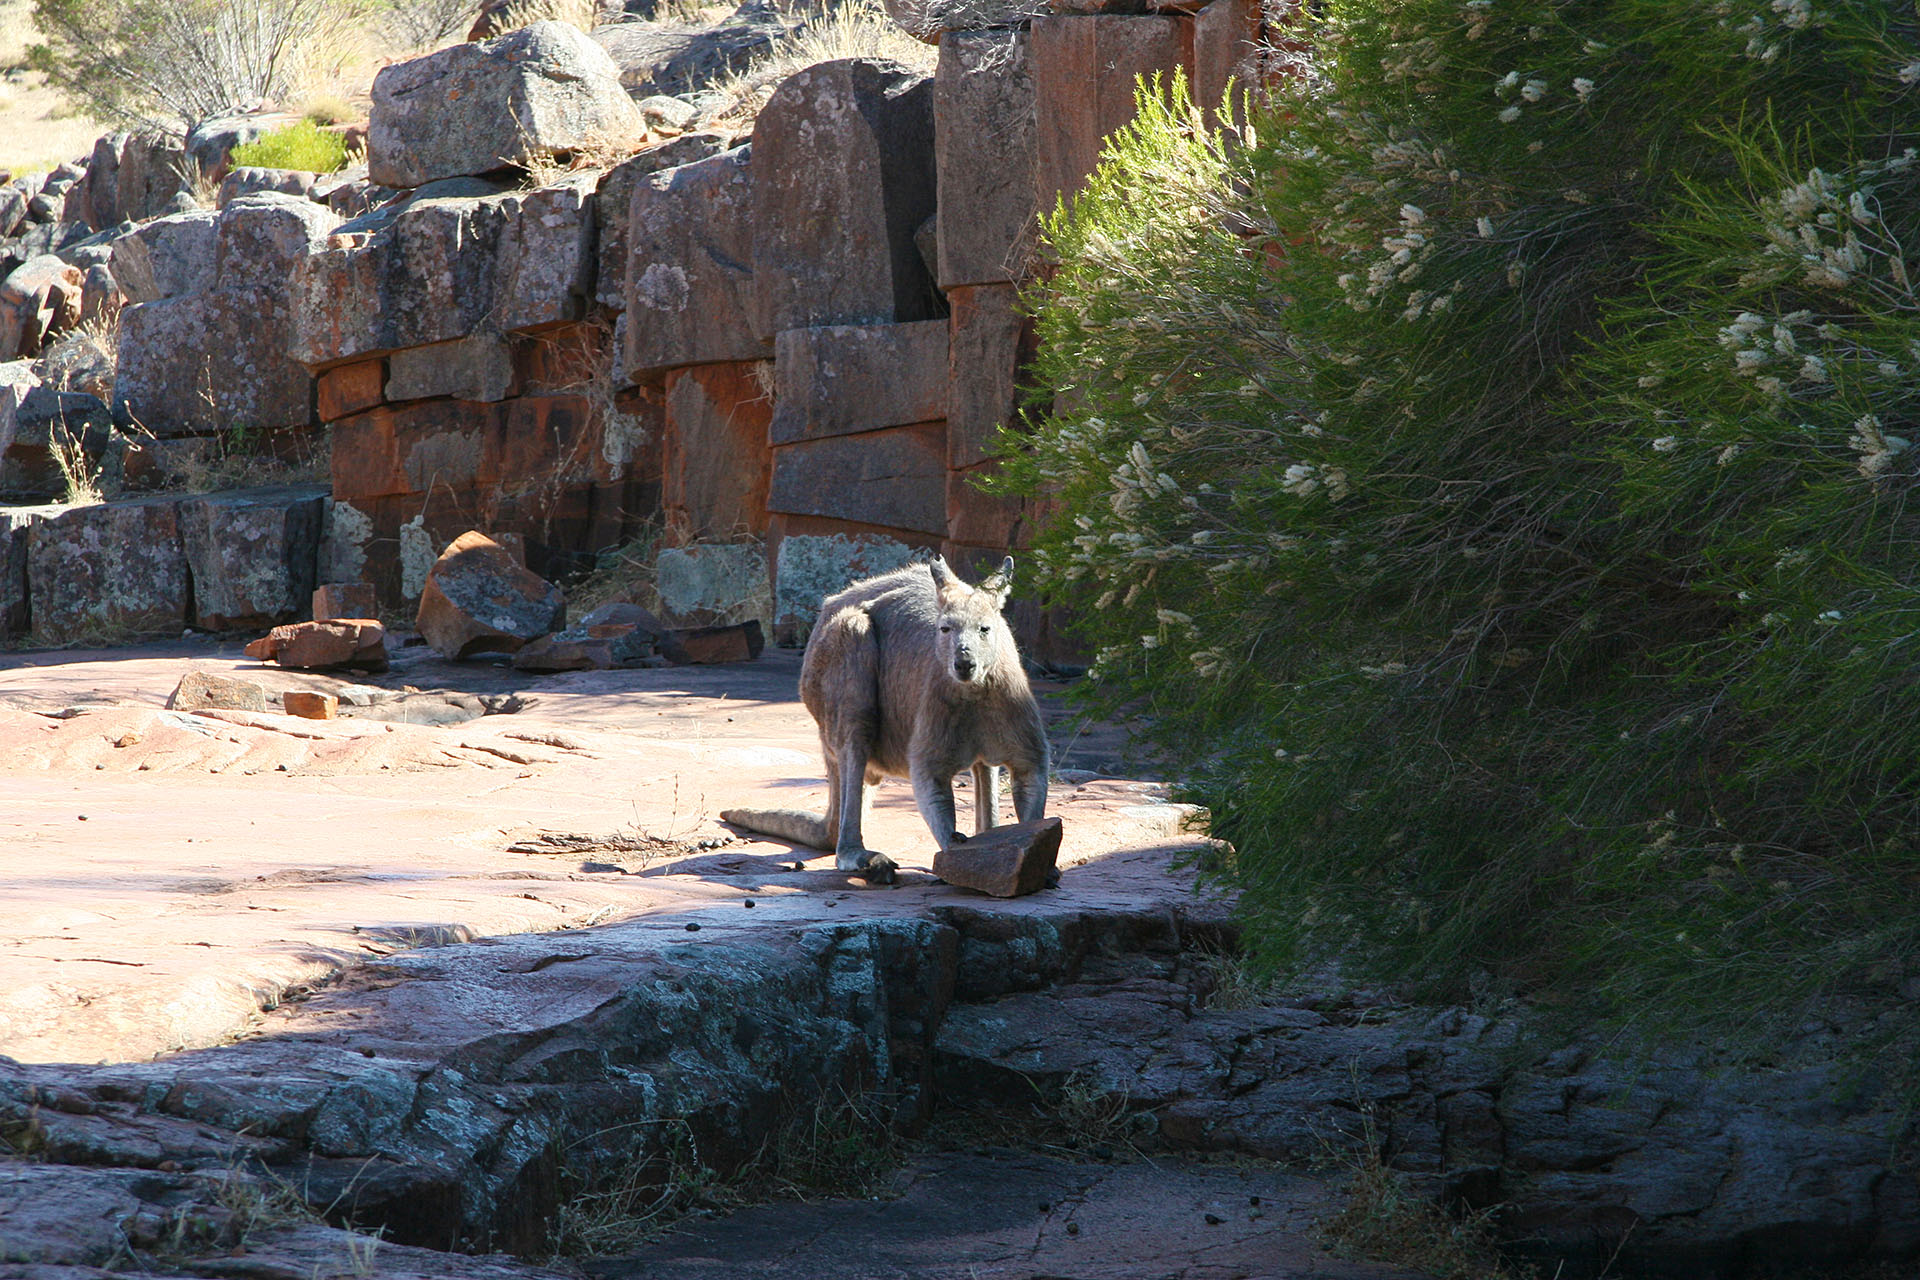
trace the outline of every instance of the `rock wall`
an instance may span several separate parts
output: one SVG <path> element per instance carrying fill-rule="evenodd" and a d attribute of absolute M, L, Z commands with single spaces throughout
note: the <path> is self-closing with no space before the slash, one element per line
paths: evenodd
<path fill-rule="evenodd" d="M 1131 116 L 1136 76 L 1181 70 L 1212 94 L 1264 30 L 1255 0 L 1215 0 L 1197 12 L 969 15 L 980 28 L 924 31 L 940 44 L 936 75 L 865 58 L 818 64 L 781 82 L 746 134 L 700 126 L 700 97 L 662 99 L 654 72 L 623 89 L 624 45 L 545 24 L 384 69 L 374 95 L 369 175 L 332 177 L 224 167 L 227 148 L 269 126 L 243 118 L 209 124 L 178 153 L 156 139 L 106 137 L 85 161 L 0 189 L 0 250 L 19 259 L 0 287 L 0 355 L 33 354 L 77 322 L 92 286 L 123 302 L 111 418 L 121 433 L 159 436 L 144 454 L 240 428 L 304 435 L 326 460 L 331 490 L 317 572 L 322 580 L 372 582 L 383 609 L 412 608 L 433 555 L 468 528 L 523 535 L 531 568 L 555 577 L 658 521 L 668 547 L 756 543 L 767 586 L 754 610 L 781 642 L 803 641 L 819 597 L 858 573 L 938 552 L 973 574 L 1026 545 L 1041 511 L 980 492 L 995 431 L 1015 420 L 1035 339 L 1017 292 L 1035 272 L 1036 216 L 1085 180 L 1106 134 Z M 57 480 L 24 439 L 0 461 L 0 488 L 43 499 Z M 179 176 L 187 158 L 225 179 L 217 209 L 199 209 Z M 1014 618 L 1030 651 L 1065 652 L 1049 621 L 1030 607 Z M 664 601 L 668 615 L 716 612 L 704 597 Z M 559 176 L 535 186 L 515 164 Z"/>
<path fill-rule="evenodd" d="M 310 1001 L 278 1034 L 141 1064 L 25 1066 L 0 1060 L 0 1137 L 31 1159 L 0 1167 L 0 1216 L 11 1222 L 10 1261 L 93 1268 L 157 1244 L 135 1230 L 141 1217 L 207 1217 L 233 1179 L 263 1165 L 315 1206 L 404 1245 L 539 1253 L 556 1203 L 690 1141 L 708 1166 L 725 1171 L 750 1158 L 782 1119 L 847 1090 L 909 1123 L 943 1102 L 1028 1115 L 1072 1091 L 1126 1117 L 1126 1139 L 1143 1149 L 1232 1153 L 1310 1166 L 1375 1144 L 1392 1166 L 1459 1203 L 1506 1206 L 1498 1226 L 1517 1250 L 1567 1278 L 1611 1274 L 1712 1280 L 1910 1259 L 1920 1252 L 1920 1194 L 1895 1159 L 1913 1126 L 1896 1093 L 1827 1065 L 1738 1072 L 1679 1055 L 1634 1064 L 1472 1012 L 1329 1000 L 1233 1009 L 1211 1001 L 1214 967 L 1233 940 L 1220 919 L 1189 911 L 959 909 L 804 929 L 708 926 L 696 942 L 676 918 L 409 952 L 364 967 Z M 98 1205 L 84 1215 L 47 1216 L 49 1205 Z"/>

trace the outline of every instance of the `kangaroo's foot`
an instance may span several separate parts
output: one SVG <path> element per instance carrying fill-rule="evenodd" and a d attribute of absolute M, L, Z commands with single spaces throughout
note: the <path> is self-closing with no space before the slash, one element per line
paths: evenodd
<path fill-rule="evenodd" d="M 861 849 L 839 852 L 836 856 L 836 866 L 838 870 L 858 873 L 871 884 L 890 885 L 897 882 L 897 864 L 887 856 L 875 851 Z"/>

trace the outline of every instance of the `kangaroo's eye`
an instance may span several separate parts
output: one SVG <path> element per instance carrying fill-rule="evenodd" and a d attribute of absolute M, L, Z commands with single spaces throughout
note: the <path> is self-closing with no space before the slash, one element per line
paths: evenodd
<path fill-rule="evenodd" d="M 951 632 L 953 628 L 949 625 L 942 625 L 940 628 L 941 633 L 945 634 Z"/>
<path fill-rule="evenodd" d="M 991 630 L 990 624 L 983 624 L 980 628 L 981 634 L 988 634 Z"/>

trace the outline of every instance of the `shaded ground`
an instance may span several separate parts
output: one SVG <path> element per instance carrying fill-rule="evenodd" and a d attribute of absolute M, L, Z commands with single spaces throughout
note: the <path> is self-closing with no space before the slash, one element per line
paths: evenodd
<path fill-rule="evenodd" d="M 607 1280 L 700 1280 L 722 1276 L 753 1280 L 971 1280 L 1086 1277 L 1104 1280 L 1321 1280 L 1381 1280 L 1414 1274 L 1333 1259 L 1310 1243 L 1312 1224 L 1334 1210 L 1324 1181 L 1269 1169 L 1254 1171 L 1168 1161 L 1119 1165 L 1080 1164 L 1007 1152 L 922 1156 L 903 1173 L 904 1193 L 898 1199 L 767 1205 L 679 1231 L 635 1255 L 588 1262 L 587 1274 Z"/>

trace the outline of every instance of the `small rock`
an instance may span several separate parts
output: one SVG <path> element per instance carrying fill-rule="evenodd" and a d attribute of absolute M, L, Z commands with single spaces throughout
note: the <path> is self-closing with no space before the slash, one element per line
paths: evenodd
<path fill-rule="evenodd" d="M 265 712 L 267 708 L 267 690 L 262 686 L 249 680 L 213 675 L 199 671 L 189 671 L 180 680 L 166 702 L 167 708 L 178 710 L 220 709 Z"/>
<path fill-rule="evenodd" d="M 363 582 L 322 584 L 313 591 L 311 607 L 312 618 L 316 621 L 344 618 L 368 618 L 376 614 L 376 600 L 373 585 Z"/>
<path fill-rule="evenodd" d="M 747 661 L 757 658 L 763 650 L 764 638 L 759 622 L 751 619 L 734 625 L 670 631 L 661 639 L 661 649 L 668 659 L 679 665 L 706 665 Z"/>
<path fill-rule="evenodd" d="M 319 720 L 330 720 L 338 717 L 339 699 L 331 694 L 309 691 L 291 691 L 284 692 L 282 700 L 286 713 L 296 717 Z"/>
<path fill-rule="evenodd" d="M 1204 1215 L 1205 1222 L 1209 1225 L 1222 1225 L 1224 1221 L 1223 1218 L 1213 1213 L 1209 1212 Z"/>
<path fill-rule="evenodd" d="M 282 666 L 308 669 L 343 666 L 372 671 L 386 670 L 387 664 L 384 627 L 378 620 L 361 618 L 294 623 L 273 628 L 266 636 L 245 646 L 246 655 L 263 661 L 272 660 Z"/>
<path fill-rule="evenodd" d="M 696 106 L 680 98 L 668 95 L 653 95 L 640 100 L 637 106 L 649 127 L 665 132 L 680 133 L 690 128 L 697 120 L 700 113 Z"/>
<path fill-rule="evenodd" d="M 932 873 L 948 883 L 1002 897 L 1023 896 L 1047 887 L 1054 874 L 1062 835 L 1062 819 L 1057 817 L 993 828 L 935 854 Z"/>

